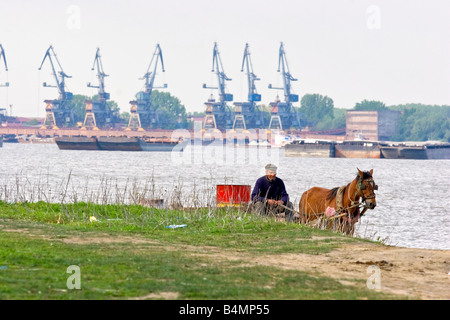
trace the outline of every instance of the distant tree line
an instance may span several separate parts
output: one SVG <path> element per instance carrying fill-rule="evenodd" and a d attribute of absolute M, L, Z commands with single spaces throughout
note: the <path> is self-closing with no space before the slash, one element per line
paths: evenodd
<path fill-rule="evenodd" d="M 389 139 L 395 141 L 418 141 L 437 140 L 450 142 L 450 106 L 446 105 L 439 106 L 435 105 L 427 105 L 416 103 L 398 105 L 394 105 L 387 107 L 383 102 L 370 100 L 364 100 L 356 104 L 353 110 L 369 110 L 373 111 L 386 110 L 391 110 L 400 111 L 401 113 L 397 126 L 398 130 L 397 134 Z"/>
<path fill-rule="evenodd" d="M 308 125 L 314 130 L 325 130 L 329 129 L 342 128 L 346 126 L 346 110 L 366 110 L 370 111 L 393 110 L 401 112 L 398 124 L 398 133 L 394 136 L 390 138 L 394 141 L 418 141 L 437 140 L 450 142 L 450 105 L 445 105 L 439 106 L 435 105 L 411 104 L 386 106 L 382 101 L 366 100 L 356 103 L 352 109 L 342 109 L 334 108 L 333 101 L 331 98 L 317 94 L 305 94 L 301 100 L 301 106 L 298 110 L 302 115 L 306 117 Z"/>
<path fill-rule="evenodd" d="M 400 111 L 401 114 L 398 125 L 398 134 L 392 138 L 392 140 L 399 141 L 417 141 L 438 140 L 448 142 L 450 142 L 450 106 L 446 105 L 441 106 L 417 104 L 406 104 L 391 106 L 388 109 Z"/>
<path fill-rule="evenodd" d="M 300 117 L 304 119 L 303 123 L 312 130 L 325 130 L 341 128 L 345 128 L 346 124 L 346 117 L 345 110 L 338 109 L 334 107 L 334 102 L 330 97 L 317 94 L 305 94 L 300 101 L 300 108 L 296 109 L 300 113 Z"/>

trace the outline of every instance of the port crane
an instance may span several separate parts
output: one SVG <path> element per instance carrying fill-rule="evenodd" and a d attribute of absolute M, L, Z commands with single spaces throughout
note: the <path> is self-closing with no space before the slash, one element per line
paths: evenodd
<path fill-rule="evenodd" d="M 131 106 L 130 111 L 130 118 L 127 130 L 132 130 L 136 129 L 140 131 L 145 130 L 142 128 L 160 128 L 160 123 L 157 110 L 157 106 L 154 106 L 151 101 L 151 96 L 153 89 L 162 88 L 167 88 L 167 84 L 163 84 L 163 86 L 158 87 L 154 85 L 159 59 L 161 63 L 162 72 L 165 72 L 162 52 L 159 44 L 157 44 L 152 58 L 146 73 L 144 75 L 140 80 L 145 80 L 145 90 L 141 91 L 136 94 L 136 100 L 130 102 Z"/>
<path fill-rule="evenodd" d="M 118 120 L 118 115 L 113 113 L 107 102 L 110 98 L 110 94 L 105 91 L 105 77 L 109 76 L 104 71 L 99 48 L 97 48 L 93 65 L 91 69 L 92 71 L 97 70 L 98 85 L 94 85 L 90 83 L 87 84 L 87 87 L 98 89 L 98 94 L 96 100 L 85 100 L 85 109 L 86 113 L 83 125 L 83 128 L 97 130 L 100 128 L 111 128 Z"/>
<path fill-rule="evenodd" d="M 217 89 L 219 92 L 219 101 L 216 102 L 212 95 L 205 104 L 206 105 L 206 109 L 203 127 L 204 130 L 208 129 L 219 130 L 232 128 L 232 113 L 230 108 L 228 107 L 227 102 L 233 101 L 233 95 L 226 92 L 226 81 L 231 81 L 232 79 L 227 77 L 224 70 L 217 43 L 214 43 L 213 54 L 212 68 L 211 72 L 215 72 L 218 80 L 218 87 L 209 87 L 205 84 L 203 84 L 203 88 L 210 89 Z"/>
<path fill-rule="evenodd" d="M 43 100 L 46 104 L 46 117 L 44 123 L 44 127 L 51 127 L 55 129 L 64 125 L 69 126 L 74 123 L 74 117 L 72 105 L 73 93 L 66 91 L 65 78 L 72 78 L 64 72 L 51 44 L 45 54 L 39 69 L 40 71 L 47 57 L 51 65 L 52 73 L 56 81 L 56 85 L 50 85 L 45 82 L 43 84 L 44 87 L 51 87 L 58 88 L 59 95 L 58 99 L 48 100 Z M 60 70 L 56 71 L 52 56 L 53 56 Z"/>
<path fill-rule="evenodd" d="M 296 81 L 298 80 L 291 75 L 283 43 L 282 41 L 279 50 L 279 62 L 277 71 L 281 73 L 283 80 L 283 87 L 274 87 L 270 83 L 268 87 L 271 89 L 284 90 L 284 100 L 283 102 L 278 99 L 274 102 L 270 103 L 271 107 L 271 118 L 268 129 L 278 129 L 282 130 L 294 127 L 300 128 L 300 119 L 292 103 L 298 102 L 300 96 L 292 93 L 291 81 Z"/>
<path fill-rule="evenodd" d="M 8 68 L 7 65 L 5 52 L 3 47 L 0 43 L 0 64 L 2 61 L 3 60 L 5 68 L 5 71 L 8 72 Z M 0 122 L 3 121 L 3 118 L 6 118 L 6 108 L 0 108 Z M 4 84 L 0 83 L 0 87 L 9 87 L 9 82 L 5 82 Z M 1 142 L 0 144 L 1 146 Z"/>
<path fill-rule="evenodd" d="M 259 109 L 255 103 L 261 101 L 261 95 L 257 93 L 255 81 L 260 80 L 253 72 L 253 66 L 252 62 L 248 42 L 245 47 L 242 64 L 241 72 L 244 72 L 244 67 L 247 73 L 248 89 L 248 102 L 234 103 L 235 107 L 235 116 L 233 124 L 233 130 L 239 129 L 256 128 L 260 128 L 264 127 L 264 121 L 262 112 Z"/>

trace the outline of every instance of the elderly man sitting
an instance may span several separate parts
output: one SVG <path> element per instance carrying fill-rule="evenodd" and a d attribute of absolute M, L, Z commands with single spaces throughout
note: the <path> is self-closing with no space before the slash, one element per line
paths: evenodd
<path fill-rule="evenodd" d="M 267 164 L 265 167 L 265 176 L 260 177 L 256 182 L 251 195 L 252 205 L 252 211 L 262 215 L 277 215 L 284 213 L 286 221 L 292 221 L 293 217 L 293 211 L 288 209 L 293 209 L 293 204 L 289 200 L 289 196 L 286 190 L 284 183 L 280 178 L 276 177 L 277 171 L 277 167 L 272 164 Z"/>

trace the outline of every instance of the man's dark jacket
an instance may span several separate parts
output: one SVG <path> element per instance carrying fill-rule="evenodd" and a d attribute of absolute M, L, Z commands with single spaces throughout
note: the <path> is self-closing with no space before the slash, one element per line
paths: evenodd
<path fill-rule="evenodd" d="M 263 176 L 256 181 L 254 188 L 251 195 L 252 202 L 260 201 L 264 201 L 267 199 L 282 200 L 286 206 L 289 200 L 289 196 L 285 188 L 284 182 L 280 178 L 276 177 L 272 182 L 268 180 L 267 176 Z"/>

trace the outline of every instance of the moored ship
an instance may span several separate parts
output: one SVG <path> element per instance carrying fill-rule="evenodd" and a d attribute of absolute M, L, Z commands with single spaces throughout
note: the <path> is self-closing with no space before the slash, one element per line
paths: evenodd
<path fill-rule="evenodd" d="M 97 137 L 98 145 L 99 143 L 100 150 L 113 151 L 142 151 L 141 143 L 139 138 L 135 137 L 127 137 L 123 136 L 119 137 L 106 137 L 100 136 L 102 137 Z"/>
<path fill-rule="evenodd" d="M 450 143 L 446 144 L 444 144 L 438 145 L 440 144 L 434 145 L 428 145 L 426 149 L 427 159 L 450 159 Z"/>
<path fill-rule="evenodd" d="M 423 143 L 419 143 L 413 144 L 409 143 L 403 143 L 398 145 L 394 145 L 386 146 L 381 147 L 381 154 L 383 158 L 390 159 L 450 159 L 450 143 L 429 143 L 425 142 Z"/>
<path fill-rule="evenodd" d="M 383 158 L 390 159 L 427 159 L 426 150 L 423 146 L 387 146 L 381 148 L 381 153 Z"/>
<path fill-rule="evenodd" d="M 285 156 L 290 157 L 316 157 L 323 158 L 321 157 L 333 158 L 335 155 L 335 142 L 323 140 L 294 140 L 293 142 L 289 143 L 284 146 L 285 152 Z"/>
<path fill-rule="evenodd" d="M 338 143 L 334 146 L 335 148 L 335 157 L 338 158 L 381 158 L 380 143 L 372 141 L 360 141 L 357 140 L 353 141 L 345 141 L 342 143 Z"/>
<path fill-rule="evenodd" d="M 113 151 L 151 151 L 155 152 L 178 151 L 183 151 L 186 143 L 178 141 L 174 141 L 167 139 L 156 139 L 132 137 L 121 136 L 117 137 L 112 136 L 108 137 L 103 136 L 97 137 L 76 136 L 68 137 L 67 136 L 54 138 L 60 150 L 90 150 Z M 174 149 L 177 145 L 178 149 Z"/>
<path fill-rule="evenodd" d="M 61 137 L 55 137 L 55 141 L 60 150 L 100 150 L 96 137 L 74 136 L 66 137 L 68 136 L 63 136 Z"/>
<path fill-rule="evenodd" d="M 142 151 L 166 152 L 169 151 L 183 151 L 186 146 L 188 141 L 184 142 L 180 141 L 175 141 L 167 139 L 164 140 L 160 139 L 141 139 L 140 142 L 141 147 Z M 175 149 L 173 148 L 178 147 Z"/>
<path fill-rule="evenodd" d="M 404 142 L 400 143 L 359 140 L 338 142 L 325 140 L 311 140 L 306 139 L 302 140 L 296 140 L 285 145 L 285 156 L 290 157 L 314 157 L 347 158 L 367 158 L 376 159 L 380 158 L 391 159 L 450 159 L 450 143 L 434 142 Z"/>

